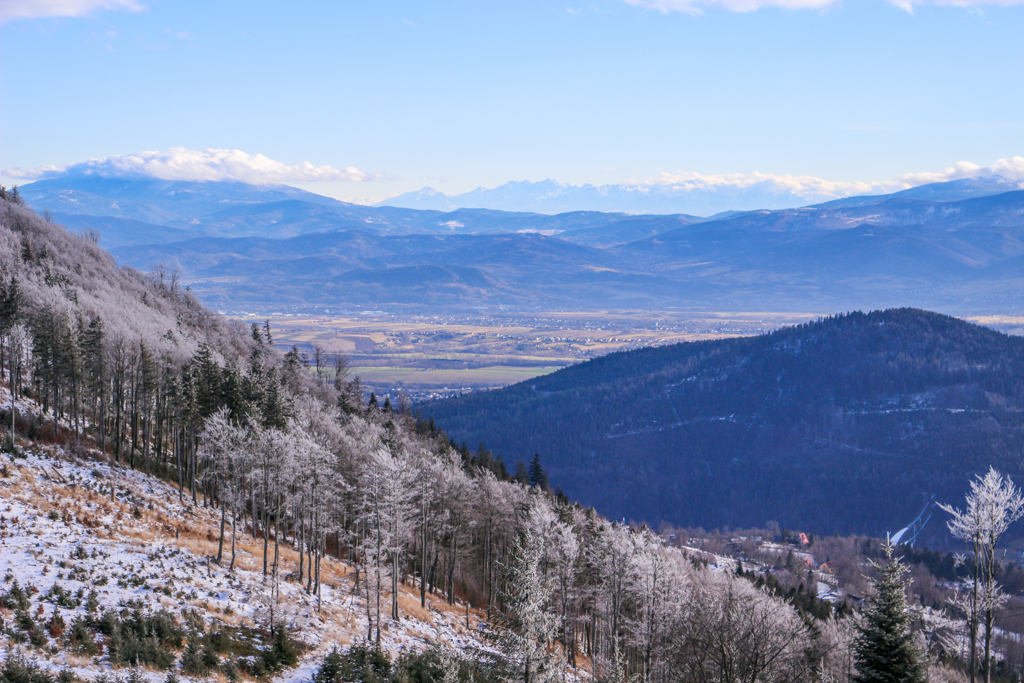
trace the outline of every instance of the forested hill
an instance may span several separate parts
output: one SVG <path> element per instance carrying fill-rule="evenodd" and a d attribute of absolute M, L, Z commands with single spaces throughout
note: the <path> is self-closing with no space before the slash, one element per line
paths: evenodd
<path fill-rule="evenodd" d="M 932 493 L 942 501 L 959 500 L 969 476 L 992 465 L 1016 477 L 1021 473 L 1024 432 L 1024 341 L 951 317 L 914 309 L 840 315 L 756 337 L 691 343 L 613 354 L 497 391 L 470 395 L 426 405 L 422 410 L 458 440 L 474 445 L 481 440 L 513 462 L 539 453 L 555 486 L 612 517 L 706 527 L 755 525 L 770 521 L 823 533 L 895 531 L 911 521 Z M 943 524 L 932 522 L 931 533 L 944 535 Z"/>

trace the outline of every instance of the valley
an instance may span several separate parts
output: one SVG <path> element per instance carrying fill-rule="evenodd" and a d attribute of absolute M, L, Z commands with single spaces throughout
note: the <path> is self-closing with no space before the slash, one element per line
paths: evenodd
<path fill-rule="evenodd" d="M 294 345 L 312 358 L 317 344 L 326 355 L 344 353 L 350 375 L 359 377 L 366 391 L 383 396 L 401 394 L 413 401 L 437 398 L 513 384 L 609 353 L 683 342 L 760 334 L 783 326 L 804 323 L 816 317 L 810 313 L 648 311 L 643 310 L 582 312 L 558 311 L 418 315 L 367 311 L 357 315 L 282 313 L 232 315 L 235 320 L 262 325 L 268 319 L 275 341 L 282 350 Z"/>

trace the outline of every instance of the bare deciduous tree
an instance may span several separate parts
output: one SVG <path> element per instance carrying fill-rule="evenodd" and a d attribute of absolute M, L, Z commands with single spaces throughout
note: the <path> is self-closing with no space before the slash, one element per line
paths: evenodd
<path fill-rule="evenodd" d="M 1009 478 L 992 468 L 983 476 L 979 475 L 971 483 L 963 511 L 948 504 L 940 504 L 940 508 L 952 516 L 947 525 L 952 535 L 965 543 L 970 554 L 971 578 L 969 584 L 970 592 L 963 604 L 968 613 L 971 681 L 975 681 L 977 640 L 980 626 L 984 625 L 983 670 L 986 682 L 991 682 L 991 654 L 993 625 L 996 611 L 1004 599 L 996 580 L 1003 561 L 998 549 L 999 540 L 1008 528 L 1024 514 L 1024 496 Z"/>

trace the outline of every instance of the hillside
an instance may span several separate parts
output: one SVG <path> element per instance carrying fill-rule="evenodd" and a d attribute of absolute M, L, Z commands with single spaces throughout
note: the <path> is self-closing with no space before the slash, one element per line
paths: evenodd
<path fill-rule="evenodd" d="M 267 341 L 211 313 L 168 277 L 121 268 L 90 239 L 70 233 L 0 195 L 0 523 L 0 589 L 1 647 L 8 648 L 0 678 L 9 683 L 21 675 L 10 662 L 40 669 L 34 683 L 44 683 L 61 670 L 61 682 L 127 675 L 162 681 L 168 669 L 189 676 L 307 681 L 333 647 L 371 644 L 398 661 L 438 647 L 455 648 L 467 663 L 491 650 L 483 611 L 456 594 L 457 572 L 428 578 L 425 584 L 398 582 L 384 593 L 391 572 L 377 564 L 376 592 L 370 589 L 365 559 L 337 519 L 362 509 L 355 497 L 329 516 L 300 497 L 285 496 L 256 472 L 288 468 L 287 481 L 274 485 L 309 493 L 296 477 L 327 476 L 324 492 L 345 487 L 340 458 L 358 495 L 362 467 L 388 435 L 389 448 L 416 450 L 419 464 L 445 475 L 444 455 L 431 452 L 430 435 L 420 438 L 409 417 L 385 412 L 342 411 L 352 387 L 326 388 L 281 360 Z M 209 429 L 214 423 L 237 431 L 259 429 L 262 471 L 240 442 L 234 443 L 230 488 L 223 476 Z M 313 415 L 320 415 L 318 446 L 306 432 Z M 381 619 L 380 605 L 394 602 L 393 619 Z M 320 457 L 318 469 L 303 459 L 313 453 Z"/>
<path fill-rule="evenodd" d="M 690 343 L 609 355 L 514 386 L 425 405 L 422 410 L 459 441 L 475 445 L 481 440 L 513 462 L 539 453 L 553 483 L 574 498 L 603 510 L 612 517 L 704 527 L 761 525 L 770 520 L 820 533 L 882 533 L 904 527 L 934 493 L 942 502 L 961 498 L 967 476 L 993 465 L 1019 478 L 1024 436 L 1024 341 L 949 317 L 912 309 L 841 315 L 757 337 Z M 934 523 L 930 531 L 945 539 L 943 526 Z"/>
<path fill-rule="evenodd" d="M 366 601 L 355 588 L 353 567 L 329 557 L 322 561 L 320 590 L 309 594 L 295 576 L 276 582 L 266 579 L 260 570 L 261 542 L 244 536 L 235 545 L 232 563 L 214 561 L 218 554 L 218 509 L 181 500 L 172 485 L 102 459 L 97 452 L 76 456 L 59 446 L 20 441 L 22 456 L 4 461 L 0 483 L 2 526 L 0 570 L 4 575 L 0 601 L 13 601 L 20 587 L 34 609 L 19 610 L 13 605 L 4 605 L 16 625 L 0 636 L 1 647 L 51 646 L 55 653 L 40 665 L 52 674 L 65 670 L 86 681 L 116 668 L 132 668 L 134 655 L 141 659 L 143 681 L 163 681 L 165 671 L 179 657 L 183 673 L 203 678 L 223 671 L 235 676 L 267 677 L 260 669 L 279 681 L 307 681 L 333 647 L 358 645 L 365 636 Z M 480 628 L 487 614 L 430 595 L 423 609 L 416 590 L 402 586 L 399 600 L 405 615 L 385 629 L 380 647 L 393 658 L 424 651 L 435 641 L 470 652 L 489 647 Z M 162 655 L 144 641 L 132 643 L 132 620 L 163 618 L 179 627 L 160 636 Z M 273 610 L 299 655 L 298 662 L 273 662 L 273 639 L 266 628 Z M 197 639 L 208 661 L 197 666 L 184 656 L 189 639 Z M 298 566 L 298 554 L 288 546 L 281 548 L 282 564 Z M 104 629 L 123 618 L 121 639 Z M 27 622 L 18 613 L 32 614 Z"/>

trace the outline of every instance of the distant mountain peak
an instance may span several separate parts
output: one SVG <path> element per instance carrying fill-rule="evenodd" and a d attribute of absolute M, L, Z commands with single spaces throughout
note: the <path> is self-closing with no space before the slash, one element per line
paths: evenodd
<path fill-rule="evenodd" d="M 852 188 L 843 189 L 819 179 L 754 173 L 747 176 L 701 176 L 697 174 L 667 175 L 651 181 L 599 185 L 575 185 L 548 178 L 538 181 L 512 180 L 490 189 L 482 186 L 461 194 L 426 193 L 427 188 L 393 197 L 377 204 L 381 206 L 450 211 L 463 208 L 554 214 L 582 211 L 618 212 L 638 214 L 686 214 L 700 216 L 710 216 L 729 211 L 779 210 L 813 206 L 860 206 L 892 198 L 915 199 L 933 202 L 949 202 L 1024 189 L 1024 182 L 1020 177 L 991 174 L 921 185 L 889 194 L 841 196 Z M 894 183 L 898 187 L 907 187 L 907 183 Z M 887 184 L 874 184 L 880 188 Z"/>

